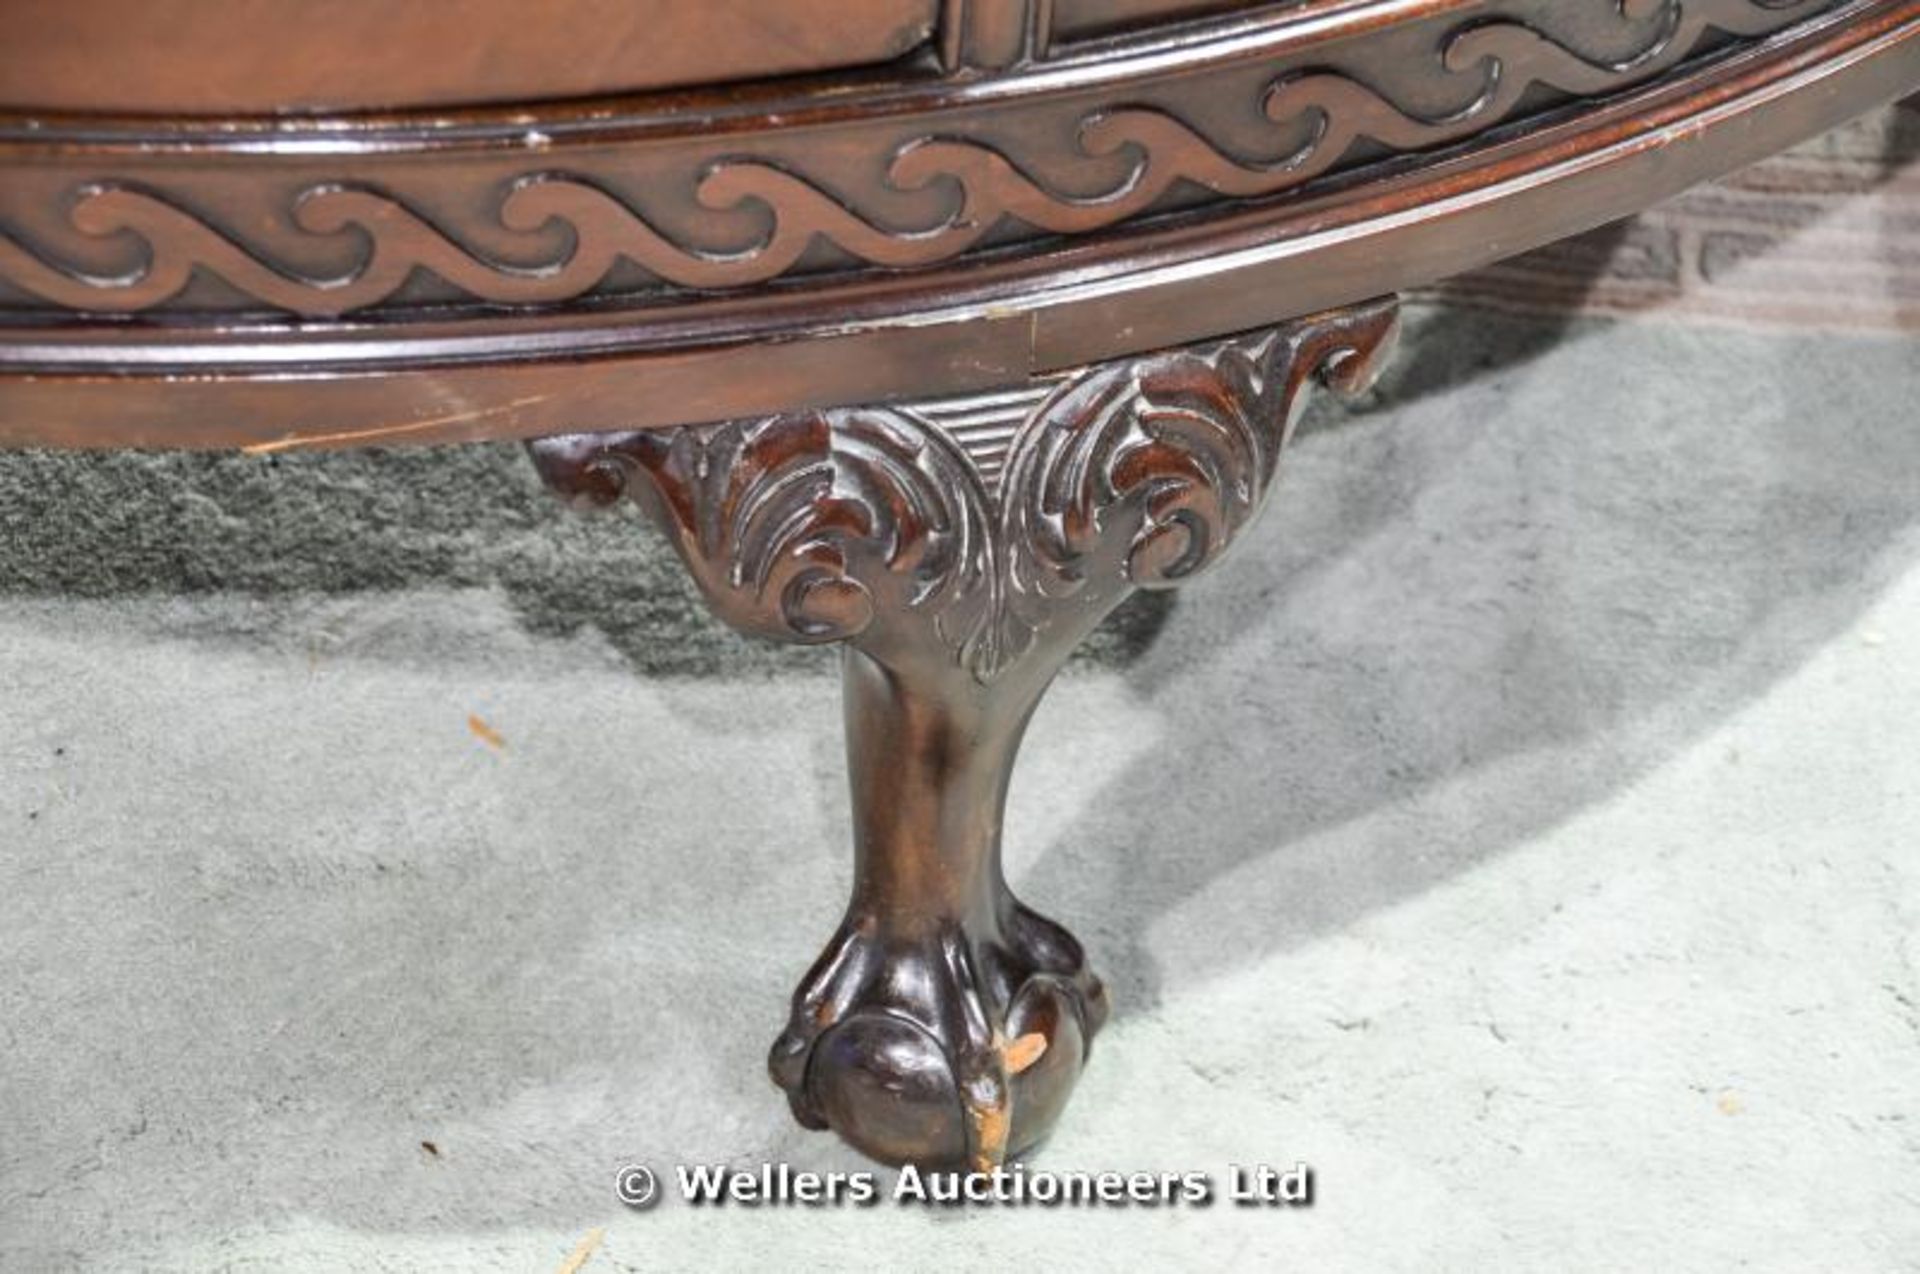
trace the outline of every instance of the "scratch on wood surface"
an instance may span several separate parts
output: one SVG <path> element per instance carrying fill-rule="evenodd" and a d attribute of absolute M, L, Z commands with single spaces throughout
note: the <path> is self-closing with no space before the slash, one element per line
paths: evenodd
<path fill-rule="evenodd" d="M 259 455 L 348 443 L 360 443 L 477 420 L 505 413 L 546 401 L 549 396 L 543 394 L 517 399 L 495 406 L 448 414 L 400 424 L 376 426 L 364 429 L 298 436 L 244 445 L 240 449 L 243 454 Z"/>
<path fill-rule="evenodd" d="M 974 1133 L 974 1152 L 972 1165 L 975 1172 L 989 1173 L 1004 1164 L 1010 1127 L 1010 1113 L 1005 1097 L 993 1104 L 983 1106 L 969 1103 L 967 1111 Z"/>
<path fill-rule="evenodd" d="M 605 1232 L 603 1228 L 596 1227 L 588 1232 L 559 1268 L 556 1274 L 577 1274 L 586 1264 L 604 1240 Z"/>
<path fill-rule="evenodd" d="M 488 746 L 496 750 L 504 749 L 506 742 L 503 735 L 477 714 L 469 714 L 467 721 L 468 729 L 475 737 Z"/>
<path fill-rule="evenodd" d="M 1042 1033 L 1033 1032 L 1021 1036 L 1013 1041 L 1002 1050 L 1004 1060 L 1010 1075 L 1017 1075 L 1028 1069 L 1044 1055 L 1048 1046 L 1048 1037 Z"/>

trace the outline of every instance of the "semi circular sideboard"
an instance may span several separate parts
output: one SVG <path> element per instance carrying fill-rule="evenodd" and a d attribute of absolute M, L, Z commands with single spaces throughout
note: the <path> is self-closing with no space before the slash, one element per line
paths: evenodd
<path fill-rule="evenodd" d="M 749 634 L 842 646 L 856 851 L 854 895 L 836 935 L 799 988 L 770 1064 L 796 1115 L 887 1161 L 988 1168 L 1037 1143 L 1058 1118 L 1106 1013 L 1105 991 L 1067 930 L 1015 901 L 999 865 L 1006 785 L 1026 722 L 1067 653 L 1132 590 L 1172 587 L 1208 567 L 1258 511 L 1309 385 L 1355 393 L 1392 349 L 1396 293 L 1619 218 L 1920 88 L 1920 0 L 799 0 L 552 0 L 534 18 L 509 0 L 402 6 L 372 0 L 13 0 L 0 56 L 0 446 L 289 449 L 523 438 L 547 482 L 579 505 L 634 504 L 667 535 L 718 615 Z"/>

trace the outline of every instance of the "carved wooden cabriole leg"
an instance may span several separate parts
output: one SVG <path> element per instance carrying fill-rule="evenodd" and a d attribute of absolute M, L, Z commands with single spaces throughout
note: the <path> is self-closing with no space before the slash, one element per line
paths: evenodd
<path fill-rule="evenodd" d="M 744 632 L 797 642 L 843 642 L 847 737 L 854 802 L 856 865 L 852 902 L 837 934 L 795 994 L 791 1020 L 772 1050 L 771 1071 L 804 1124 L 828 1127 L 882 1161 L 988 1168 L 1042 1138 L 1056 1119 L 1108 1009 L 1105 993 L 1072 935 L 1015 900 L 1002 874 L 999 838 L 1011 767 L 1028 719 L 1066 655 L 1131 589 L 1172 587 L 1204 569 L 1258 510 L 1310 378 L 1350 393 L 1364 387 L 1396 330 L 1392 302 L 1376 302 L 1217 342 L 1095 366 L 1034 387 L 962 401 L 808 411 L 708 426 L 542 439 L 529 445 L 546 480 L 577 503 L 603 505 L 630 497 L 668 534 L 717 613 Z"/>

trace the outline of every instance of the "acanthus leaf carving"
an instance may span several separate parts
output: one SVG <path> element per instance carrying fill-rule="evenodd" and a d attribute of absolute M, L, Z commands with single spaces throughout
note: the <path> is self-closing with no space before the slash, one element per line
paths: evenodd
<path fill-rule="evenodd" d="M 540 440 L 532 448 L 546 480 L 584 504 L 607 505 L 629 497 L 667 534 L 716 609 L 733 625 L 754 635 L 805 643 L 859 639 L 879 613 L 933 614 L 951 646 L 963 646 L 989 607 L 989 535 L 977 478 L 962 454 L 897 414 L 874 408 L 784 414 L 759 420 L 616 435 L 577 435 Z"/>
<path fill-rule="evenodd" d="M 673 430 L 550 438 L 530 444 L 548 482 L 581 501 L 602 505 L 630 497 L 668 534 L 719 615 L 745 632 L 794 642 L 850 641 L 882 662 L 921 658 L 931 644 L 981 684 L 989 684 L 1040 646 L 1057 660 L 1132 589 L 1172 587 L 1205 569 L 1256 514 L 1311 379 L 1351 395 L 1364 387 L 1391 344 L 1397 319 L 1390 301 L 1297 321 L 1256 334 L 1104 364 L 1064 379 L 1014 431 L 999 482 L 989 484 L 975 460 L 909 406 L 817 410 Z"/>

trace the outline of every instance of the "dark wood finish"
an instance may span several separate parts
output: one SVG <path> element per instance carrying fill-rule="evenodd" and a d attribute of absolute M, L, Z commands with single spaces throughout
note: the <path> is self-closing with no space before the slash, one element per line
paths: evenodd
<path fill-rule="evenodd" d="M 1083 369 L 1034 395 L 807 412 L 679 430 L 561 436 L 529 444 L 546 480 L 582 505 L 633 499 L 670 538 L 716 612 L 745 633 L 795 642 L 843 642 L 848 747 L 855 816 L 855 892 L 839 931 L 795 995 L 790 1025 L 773 1047 L 771 1069 L 803 1123 L 833 1129 L 881 1160 L 990 1168 L 1042 1138 L 1058 1116 L 1106 1010 L 1106 994 L 1070 934 L 1014 899 L 1001 872 L 1000 839 L 1008 782 L 1024 727 L 1066 655 L 1134 588 L 1172 588 L 1209 566 L 1259 508 L 1310 378 L 1352 394 L 1369 383 L 1396 330 L 1393 306 L 1381 303 L 1314 317 L 1255 335 Z"/>
<path fill-rule="evenodd" d="M 1430 281 L 1595 225 L 1795 142 L 1920 84 L 1920 0 L 1870 0 L 1825 11 L 1775 38 L 1725 47 L 1707 64 L 1429 156 L 1354 169 L 1263 199 L 1228 200 L 1015 251 L 975 252 L 950 265 L 830 276 L 800 286 L 674 295 L 667 301 L 474 311 L 438 308 L 339 323 L 263 320 L 232 314 L 133 325 L 29 308 L 0 313 L 0 444 L 282 447 L 444 441 L 720 419 L 797 406 L 872 401 L 940 389 L 986 389 L 1057 368 L 1202 339 Z M 62 175 L 39 187 L 44 217 L 59 218 L 82 162 L 199 168 L 214 140 L 177 154 L 147 140 L 28 140 L 0 136 L 0 199 L 16 198 L 52 164 Z M 249 172 L 250 154 L 225 137 L 218 152 L 225 167 Z M 989 79 L 943 90 L 964 103 L 1001 81 Z M 355 153 L 374 142 L 356 131 L 325 143 Z M 422 173 L 438 173 L 438 147 L 408 160 Z M 91 242 L 135 254 L 139 240 L 123 234 Z M 256 161 L 267 169 L 310 160 L 271 151 Z M 1074 64 L 1074 81 L 1109 72 Z M 230 189 L 209 177 L 209 199 Z M 336 246 L 363 243 L 348 229 Z M 0 232 L 16 224 L 0 207 Z"/>
<path fill-rule="evenodd" d="M 1079 38 L 1095 38 L 1169 21 L 1227 12 L 1237 7 L 1236 0 L 1052 0 L 1049 26 L 1054 39 L 1062 42 Z"/>
<path fill-rule="evenodd" d="M 1052 60 L 988 79 L 920 78 L 754 100 L 723 92 L 672 100 L 652 110 L 573 106 L 495 116 L 388 120 L 291 134 L 287 121 L 156 130 L 142 121 L 88 124 L 87 142 L 0 122 L 0 155 L 20 158 L 0 198 L 0 278 L 21 310 L 55 308 L 99 313 L 275 311 L 316 319 L 421 304 L 551 305 L 597 295 L 639 305 L 671 288 L 742 289 L 789 276 L 941 265 L 991 244 L 1095 232 L 1154 213 L 1274 197 L 1353 164 L 1359 142 L 1389 153 L 1416 153 L 1489 132 L 1552 93 L 1597 95 L 1644 83 L 1698 51 L 1710 32 L 1761 36 L 1834 7 L 1834 0 L 1688 0 L 1624 8 L 1543 0 L 1491 0 L 1471 5 L 1405 6 L 1413 15 L 1384 29 L 1370 6 L 1345 5 L 1315 22 L 1287 9 L 1192 40 Z M 1027 22 L 1018 5 L 967 7 Z"/>
<path fill-rule="evenodd" d="M 1052 32 L 1052 0 L 944 0 L 942 20 L 941 67 L 951 73 L 1000 69 L 1036 60 L 1045 55 Z"/>
<path fill-rule="evenodd" d="M 370 0 L 17 0 L 0 43 L 0 444 L 284 448 L 527 437 L 547 479 L 584 504 L 632 500 L 664 529 L 722 618 L 766 637 L 843 643 L 858 873 L 846 922 L 799 991 L 772 1064 L 798 1115 L 885 1159 L 988 1165 L 1035 1142 L 1056 1119 L 1104 1013 L 1104 996 L 1074 939 L 1012 898 L 998 866 L 1002 802 L 1024 724 L 1068 649 L 1131 588 L 1177 584 L 1210 562 L 1258 507 L 1307 378 L 1357 387 L 1390 341 L 1388 295 L 1591 227 L 1791 144 L 1920 85 L 1920 0 L 1311 0 L 1244 6 L 1201 0 L 715 0 L 554 0 L 530 25 L 504 0 L 399 7 Z"/>

